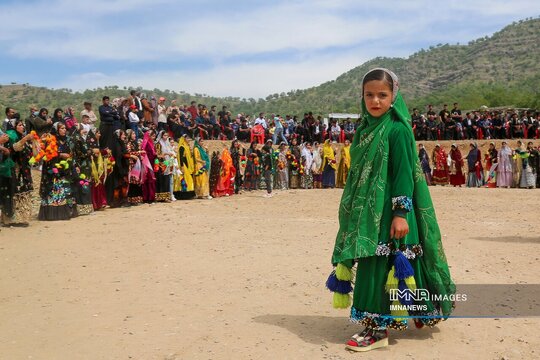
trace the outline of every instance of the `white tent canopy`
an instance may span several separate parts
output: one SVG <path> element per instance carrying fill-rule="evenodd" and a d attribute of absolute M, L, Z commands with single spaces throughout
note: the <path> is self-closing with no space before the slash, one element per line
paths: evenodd
<path fill-rule="evenodd" d="M 352 120 L 356 120 L 360 118 L 360 114 L 344 113 L 331 113 L 327 116 L 331 119 L 345 119 L 349 118 Z"/>

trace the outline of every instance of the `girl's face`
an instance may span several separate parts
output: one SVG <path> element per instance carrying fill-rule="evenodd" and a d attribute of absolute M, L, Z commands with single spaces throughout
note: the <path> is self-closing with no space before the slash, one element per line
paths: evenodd
<path fill-rule="evenodd" d="M 345 140 L 345 144 L 346 146 L 350 145 L 350 141 L 349 140 Z"/>
<path fill-rule="evenodd" d="M 61 136 L 65 136 L 66 134 L 66 127 L 63 125 L 59 125 L 58 128 L 58 134 Z"/>
<path fill-rule="evenodd" d="M 163 132 L 162 138 L 166 141 L 168 140 L 169 136 L 169 135 L 166 131 L 164 134 Z"/>
<path fill-rule="evenodd" d="M 125 132 L 121 132 L 120 134 L 120 138 L 123 142 L 124 140 L 125 142 L 126 138 Z"/>
<path fill-rule="evenodd" d="M 130 138 L 131 141 L 135 141 L 136 139 L 136 133 L 134 132 L 132 132 Z"/>
<path fill-rule="evenodd" d="M 393 93 L 386 81 L 380 80 L 373 80 L 365 83 L 363 91 L 364 93 L 364 99 L 366 106 L 367 110 L 372 116 L 377 118 L 381 116 L 387 112 L 390 108 L 392 103 L 392 97 Z"/>
<path fill-rule="evenodd" d="M 156 136 L 155 132 L 153 132 L 150 134 L 150 138 L 153 140 L 157 139 L 156 138 Z"/>

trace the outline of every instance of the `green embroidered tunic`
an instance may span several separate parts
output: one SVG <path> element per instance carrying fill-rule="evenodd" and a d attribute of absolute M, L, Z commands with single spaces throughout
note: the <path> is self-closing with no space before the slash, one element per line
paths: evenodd
<path fill-rule="evenodd" d="M 441 237 L 429 191 L 416 154 L 416 148 L 407 108 L 398 91 L 390 110 L 379 118 L 371 117 L 362 100 L 363 120 L 356 133 L 351 146 L 351 167 L 339 208 L 339 221 L 340 225 L 331 262 L 335 265 L 340 263 L 350 268 L 357 262 L 356 278 L 354 284 L 353 306 L 351 310 L 351 320 L 375 329 L 397 328 L 406 329 L 406 320 L 391 317 L 389 295 L 385 291 L 385 284 L 397 250 L 401 251 L 412 265 L 417 288 L 429 290 L 430 294 L 447 295 L 455 294 L 455 286 L 451 279 L 441 241 Z M 448 297 L 441 301 L 428 300 L 416 303 L 425 307 L 425 311 L 409 312 L 409 316 L 417 316 L 425 324 L 432 326 L 452 312 L 453 304 Z M 390 228 L 394 216 L 406 218 L 410 232 L 401 240 L 390 239 Z"/>

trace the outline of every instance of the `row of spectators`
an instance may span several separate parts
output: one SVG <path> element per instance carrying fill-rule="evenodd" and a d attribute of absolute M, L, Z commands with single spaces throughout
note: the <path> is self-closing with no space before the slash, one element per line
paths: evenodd
<path fill-rule="evenodd" d="M 284 141 L 287 145 L 294 137 L 300 142 L 322 142 L 329 140 L 342 143 L 346 140 L 351 141 L 359 123 L 358 119 L 352 119 L 324 121 L 321 116 L 314 116 L 312 112 L 305 113 L 301 119 L 294 115 L 266 114 L 262 112 L 253 117 L 247 114 L 233 114 L 225 105 L 218 110 L 216 105 L 209 107 L 192 101 L 190 105 L 177 105 L 176 100 L 168 101 L 164 98 L 148 97 L 143 93 L 132 91 L 129 97 L 112 99 L 107 105 L 111 108 L 108 114 L 101 112 L 97 116 L 92 109 L 92 104 L 86 101 L 78 119 L 73 108 L 55 109 L 51 117 L 47 108 L 32 107 L 26 122 L 27 131 L 35 130 L 38 134 L 48 132 L 54 123 L 60 121 L 66 124 L 69 132 L 78 122 L 93 129 L 99 123 L 99 119 L 116 123 L 115 128 L 132 129 L 139 139 L 148 129 L 168 130 L 173 137 L 178 138 L 185 135 L 195 138 L 215 140 L 230 140 L 237 139 L 243 142 L 257 141 L 260 145 L 270 138 L 274 144 Z M 415 107 L 411 115 L 413 130 L 417 141 L 457 140 L 476 139 L 540 139 L 540 113 L 528 110 L 519 112 L 514 110 L 498 111 L 479 111 L 467 112 L 463 115 L 456 102 L 450 111 L 446 103 L 438 114 L 430 104 L 423 115 Z M 7 130 L 7 123 L 14 120 L 18 115 L 14 108 L 7 108 L 3 130 Z M 111 117 L 113 111 L 117 120 Z"/>
<path fill-rule="evenodd" d="M 540 112 L 529 110 L 518 111 L 511 109 L 500 111 L 475 111 L 467 112 L 463 115 L 456 102 L 450 111 L 445 103 L 441 112 L 436 113 L 432 105 L 428 105 L 427 113 L 421 114 L 415 107 L 411 116 L 416 140 L 437 140 L 496 139 L 538 139 L 540 134 Z"/>

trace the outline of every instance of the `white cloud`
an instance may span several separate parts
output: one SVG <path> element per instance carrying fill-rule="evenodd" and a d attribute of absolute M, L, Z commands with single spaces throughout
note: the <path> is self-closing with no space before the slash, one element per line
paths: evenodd
<path fill-rule="evenodd" d="M 138 22 L 139 17 L 133 9 L 142 10 L 141 4 L 127 4 L 126 0 L 114 2 L 112 6 L 102 0 L 90 7 L 63 0 L 57 0 L 57 4 L 37 4 L 39 16 L 29 10 L 29 5 L 23 5 L 10 9 L 9 17 L 16 19 L 4 39 L 11 39 L 7 49 L 10 54 L 26 58 L 34 57 L 38 48 L 41 56 L 61 58 L 68 54 L 72 57 L 81 57 L 99 60 L 140 60 L 161 59 L 165 56 L 205 56 L 218 62 L 222 59 L 234 56 L 253 55 L 287 50 L 306 51 L 335 47 L 344 47 L 405 32 L 409 29 L 408 21 L 392 22 L 391 26 L 382 26 L 384 22 L 369 15 L 359 21 L 344 18 L 344 9 L 339 6 L 328 12 L 328 3 L 320 2 L 313 3 L 305 1 L 269 5 L 222 16 L 211 13 L 203 18 L 171 16 L 175 11 L 160 13 L 159 6 L 153 3 L 151 7 L 156 10 L 156 21 Z M 112 22 L 106 15 L 117 14 L 119 23 Z M 32 37 L 25 37 L 30 32 L 34 33 Z M 180 12 L 182 7 L 172 7 Z M 57 19 L 54 21 L 43 21 L 43 19 Z"/>
<path fill-rule="evenodd" d="M 69 73 L 57 83 L 44 85 L 80 89 L 107 85 L 140 86 L 225 96 L 264 97 L 268 94 L 313 86 L 332 79 L 375 56 L 405 56 L 425 47 L 439 43 L 466 42 L 485 35 L 488 28 L 494 31 L 515 20 L 540 14 L 540 1 L 534 0 L 428 1 L 290 0 L 267 2 L 201 0 L 197 2 L 182 0 L 98 0 L 88 1 L 50 0 L 0 4 L 0 12 L 6 21 L 0 34 L 0 45 L 4 51 L 4 60 L 13 58 L 13 65 L 6 71 L 14 74 L 18 58 L 56 60 L 60 67 L 68 61 L 72 68 L 80 59 L 87 70 Z M 107 70 L 129 61 L 129 68 L 156 69 L 166 60 L 168 69 L 175 60 L 187 66 L 200 60 L 204 65 L 172 71 L 154 70 L 112 72 Z"/>
<path fill-rule="evenodd" d="M 266 63 L 240 63 L 228 65 L 220 65 L 205 71 L 183 71 L 121 72 L 113 74 L 95 73 L 87 73 L 70 77 L 67 81 L 54 85 L 55 88 L 70 88 L 76 90 L 80 90 L 111 85 L 166 89 L 219 96 L 234 96 L 250 98 L 266 97 L 268 94 L 310 87 L 335 78 L 341 74 L 368 59 L 356 53 L 351 53 L 347 55 L 334 58 L 331 54 L 296 62 Z"/>

